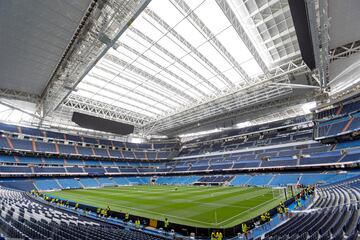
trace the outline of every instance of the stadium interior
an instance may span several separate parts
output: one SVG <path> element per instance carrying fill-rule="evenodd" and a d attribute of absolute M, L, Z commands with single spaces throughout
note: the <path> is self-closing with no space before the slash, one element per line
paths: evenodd
<path fill-rule="evenodd" d="M 0 240 L 21 239 L 91 240 L 96 239 L 143 240 L 187 239 L 236 240 L 244 239 L 293 240 L 360 240 L 360 0 L 42 0 L 0 1 Z"/>

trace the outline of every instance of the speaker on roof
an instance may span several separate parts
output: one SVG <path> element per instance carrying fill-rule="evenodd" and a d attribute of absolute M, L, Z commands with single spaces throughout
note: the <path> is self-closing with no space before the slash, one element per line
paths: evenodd
<path fill-rule="evenodd" d="M 296 34 L 298 39 L 300 49 L 302 57 L 304 61 L 312 71 L 316 66 L 314 51 L 312 39 L 311 30 L 310 24 L 307 12 L 307 5 L 306 0 L 288 0 L 291 13 L 293 20 L 294 25 Z M 313 36 L 316 37 L 318 36 Z"/>
<path fill-rule="evenodd" d="M 77 112 L 74 112 L 72 116 L 72 121 L 81 127 L 89 129 L 95 130 L 112 133 L 116 134 L 125 135 L 132 133 L 133 133 L 134 130 L 134 126 L 132 125 L 118 122 L 89 115 Z"/>

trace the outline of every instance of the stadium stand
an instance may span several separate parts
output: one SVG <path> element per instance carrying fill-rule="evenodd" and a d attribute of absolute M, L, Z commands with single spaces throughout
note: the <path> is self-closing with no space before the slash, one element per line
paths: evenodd
<path fill-rule="evenodd" d="M 79 216 L 76 214 L 57 209 L 39 202 L 35 202 L 24 193 L 10 190 L 0 188 L 0 217 L 1 227 L 8 236 L 13 239 L 100 239 L 129 239 L 148 240 L 163 239 L 160 237 L 156 237 L 139 231 L 126 229 L 122 227 L 108 224 L 88 218 Z"/>
<path fill-rule="evenodd" d="M 21 239 L 53 239 L 57 240 L 104 239 L 145 240 L 167 239 L 192 240 L 241 240 L 248 239 L 295 240 L 360 239 L 360 83 L 359 79 L 360 33 L 359 14 L 360 0 L 212 0 L 206 1 L 174 0 L 112 1 L 83 0 L 79 1 L 28 1 L 2 1 L 0 5 L 1 38 L 0 71 L 0 240 Z"/>
<path fill-rule="evenodd" d="M 225 176 L 221 175 L 215 175 L 203 177 L 199 176 L 182 176 L 160 177 L 156 178 L 156 184 L 175 185 L 189 185 L 199 183 L 223 183 L 227 182 L 231 185 L 236 186 L 275 186 L 296 185 L 300 184 L 306 186 L 316 184 L 334 183 L 335 182 L 351 178 L 360 174 L 360 173 L 356 172 L 341 173 L 341 174 L 330 172 L 297 173 L 277 174 L 279 173 L 269 174 L 247 174 L 229 175 Z M 74 178 L 69 177 L 55 178 L 28 178 L 27 180 L 15 178 L 0 179 L 0 186 L 8 187 L 11 183 L 11 188 L 28 191 L 35 189 L 40 190 L 64 189 L 71 188 L 96 188 L 104 186 L 113 186 L 145 184 L 149 184 L 151 177 L 145 177 L 79 177 Z M 23 185 L 24 182 L 30 182 L 36 184 L 27 184 Z"/>
<path fill-rule="evenodd" d="M 52 132 L 49 134 L 45 131 L 30 128 L 11 126 L 13 125 L 1 124 L 0 130 L 3 134 L 0 138 L 0 149 L 7 150 L 34 152 L 45 154 L 57 154 L 65 157 L 72 156 L 83 156 L 99 158 L 118 158 L 144 160 L 164 160 L 169 156 L 170 152 L 175 152 L 178 147 L 178 143 L 168 143 L 160 144 L 156 143 L 152 144 L 134 144 L 115 141 L 110 141 L 103 139 L 98 139 L 87 137 L 74 136 L 60 133 Z M 50 135 L 53 142 L 48 142 Z M 65 139 L 72 142 L 64 142 Z M 19 132 L 20 128 L 21 135 Z"/>
<path fill-rule="evenodd" d="M 360 214 L 359 210 L 360 190 L 360 180 L 358 176 L 354 178 L 345 180 L 332 184 L 322 186 L 317 190 L 318 197 L 312 206 L 309 211 L 297 213 L 291 218 L 280 226 L 265 234 L 265 239 L 339 239 L 358 239 L 358 233 L 360 230 Z"/>
<path fill-rule="evenodd" d="M 360 159 L 357 141 L 349 141 L 342 143 L 328 144 L 313 140 L 311 128 L 302 129 L 285 127 L 286 131 L 264 131 L 257 129 L 257 133 L 245 132 L 239 138 L 236 134 L 231 135 L 232 140 L 224 140 L 220 143 L 218 139 L 207 139 L 207 142 L 185 143 L 177 154 L 172 154 L 173 160 L 167 159 L 169 153 L 161 150 L 167 145 L 142 144 L 131 144 L 80 137 L 69 137 L 74 140 L 79 141 L 77 145 L 43 142 L 39 140 L 8 138 L 3 138 L 1 147 L 4 153 L 0 157 L 0 173 L 4 178 L 0 179 L 0 186 L 21 191 L 49 191 L 65 189 L 80 189 L 135 185 L 144 185 L 152 183 L 160 185 L 222 185 L 239 186 L 282 187 L 290 185 L 309 186 L 315 184 L 324 185 L 319 190 L 319 195 L 313 207 L 320 201 L 329 207 L 322 211 L 299 213 L 285 223 L 266 234 L 264 238 L 273 239 L 275 235 L 290 239 L 297 238 L 323 239 L 329 236 L 343 236 L 350 237 L 356 235 L 354 224 L 347 223 L 354 220 L 357 213 L 356 207 L 348 205 L 343 206 L 350 196 L 343 194 L 346 190 L 341 190 L 335 204 L 340 206 L 330 210 L 331 202 L 326 203 L 320 198 L 329 199 L 329 193 L 338 186 L 342 186 L 358 196 L 356 184 L 349 187 L 345 187 L 347 183 L 359 175 L 357 171 L 338 173 L 331 170 L 314 170 L 309 172 L 308 167 L 319 166 L 333 166 L 343 164 L 356 164 Z M 324 214 L 337 214 L 342 217 L 336 220 L 344 230 L 338 232 L 332 225 L 323 229 L 315 226 L 308 229 L 314 218 L 321 222 Z M 298 228 L 305 233 L 301 236 L 295 231 L 289 231 L 293 226 L 280 231 L 295 220 L 295 225 L 301 219 L 308 224 Z M 235 171 L 278 169 L 279 167 L 285 172 L 264 173 L 238 173 Z M 162 174 L 178 174 L 180 173 L 186 176 L 162 176 Z M 297 167 L 296 172 L 286 172 L 288 168 L 292 170 Z M 12 235 L 16 228 L 5 232 Z M 38 134 L 38 131 L 26 131 L 27 133 Z M 114 149 L 113 146 L 122 146 L 124 149 Z M 200 176 L 204 171 L 209 176 Z M 54 132 L 53 136 L 63 136 Z M 17 232 L 22 232 L 19 224 Z M 107 144 L 99 148 L 100 143 Z M 8 148 L 11 141 L 12 149 Z M 346 216 L 341 215 L 346 212 Z"/>

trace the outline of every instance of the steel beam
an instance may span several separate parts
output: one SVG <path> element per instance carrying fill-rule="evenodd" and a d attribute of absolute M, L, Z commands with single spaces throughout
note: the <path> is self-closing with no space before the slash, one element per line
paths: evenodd
<path fill-rule="evenodd" d="M 272 85 L 283 86 L 288 86 L 292 88 L 301 88 L 305 89 L 303 88 L 308 89 L 320 89 L 320 87 L 319 86 L 307 85 L 301 84 L 285 83 L 271 83 Z"/>
<path fill-rule="evenodd" d="M 148 86 L 143 84 L 141 87 L 160 96 L 164 98 L 168 98 L 168 95 L 165 94 L 161 91 Z M 122 76 L 117 76 L 120 78 L 132 84 L 137 85 L 140 83 L 138 82 L 137 82 L 135 77 L 133 76 L 125 76 L 125 74 L 120 75 Z M 110 71 L 107 66 L 103 67 L 104 66 L 96 66 L 96 68 L 111 74 L 115 76 L 118 74 L 112 71 L 112 70 L 116 71 L 114 69 L 110 69 Z M 177 99 L 172 98 L 168 100 L 176 104 L 180 104 L 180 106 L 182 102 L 181 102 Z M 154 101 L 159 101 L 157 100 L 148 95 L 143 95 L 149 97 L 150 99 Z M 171 108 L 173 108 L 173 106 L 169 105 L 165 105 Z M 161 104 L 165 104 L 167 103 L 163 103 Z"/>
<path fill-rule="evenodd" d="M 176 57 L 176 56 L 160 45 L 152 39 L 139 30 L 133 27 L 128 28 L 137 35 L 148 42 L 150 44 L 158 49 L 169 57 L 174 60 L 174 62 L 178 63 L 187 70 L 193 74 L 194 74 L 194 76 L 198 78 L 202 81 L 206 83 L 208 85 L 214 90 L 218 92 L 219 90 L 218 88 L 207 79 L 194 69 L 190 66 L 188 65 L 180 59 Z"/>
<path fill-rule="evenodd" d="M 260 88 L 255 86 L 251 89 L 240 91 L 232 95 L 194 107 L 185 111 L 181 113 L 174 114 L 174 115 L 157 120 L 156 127 L 153 127 L 154 130 L 160 131 L 164 131 L 168 129 L 187 124 L 194 123 L 201 120 L 214 117 L 218 115 L 231 112 L 249 105 L 257 104 L 264 101 L 269 101 L 269 100 L 292 92 L 291 88 L 287 86 L 273 86 L 269 84 L 267 86 L 263 84 Z"/>
<path fill-rule="evenodd" d="M 82 89 L 81 87 L 81 91 L 89 93 L 93 95 L 96 95 L 102 98 L 105 98 L 111 100 L 112 102 L 116 102 L 121 103 L 125 105 L 127 105 L 135 110 L 135 109 L 149 113 L 152 115 L 157 115 L 157 113 L 151 110 L 153 109 L 149 108 L 146 108 L 146 106 L 149 107 L 151 106 L 147 104 L 143 107 L 140 107 L 136 105 L 132 104 L 125 99 L 121 100 L 122 99 L 117 99 L 110 97 L 105 94 L 96 92 L 97 91 L 93 91 L 86 89 Z M 86 83 L 87 84 L 93 86 L 97 86 L 92 84 Z M 112 93 L 116 94 L 119 92 L 113 92 Z M 112 104 L 110 103 L 110 105 L 114 105 Z"/>
<path fill-rule="evenodd" d="M 78 36 L 64 60 L 61 66 L 50 81 L 47 87 L 42 94 L 42 101 L 45 116 L 50 114 L 59 107 L 64 100 L 93 67 L 116 41 L 148 4 L 151 0 L 135 0 L 131 1 L 122 0 L 118 1 L 98 1 L 84 17 L 84 22 L 78 32 Z"/>
<path fill-rule="evenodd" d="M 34 113 L 30 112 L 27 111 L 19 107 L 14 105 L 11 103 L 10 103 L 3 101 L 0 100 L 0 104 L 10 108 L 11 109 L 16 110 L 33 117 L 33 118 L 40 119 L 41 119 L 41 116 L 38 115 Z"/>
<path fill-rule="evenodd" d="M 20 91 L 15 90 L 7 89 L 0 88 L 0 98 L 5 98 L 13 100 L 17 100 L 29 102 L 34 103 L 39 103 L 40 101 L 40 96 L 38 96 L 38 95 Z"/>
<path fill-rule="evenodd" d="M 147 125 L 144 126 L 140 129 L 152 128 L 154 132 L 160 131 L 162 129 L 174 128 L 191 122 L 195 122 L 203 118 L 214 117 L 222 112 L 227 111 L 229 112 L 245 106 L 249 104 L 256 104 L 266 100 L 285 95 L 290 93 L 293 87 L 289 86 L 271 86 L 273 82 L 281 83 L 289 83 L 287 76 L 291 73 L 306 73 L 310 71 L 302 60 L 297 60 L 275 68 L 270 71 L 267 77 L 265 76 L 259 79 L 255 80 L 253 84 L 246 87 L 238 87 L 229 91 L 221 93 L 223 94 L 213 96 L 196 105 L 189 106 L 185 106 L 181 109 L 178 109 L 171 114 L 164 117 L 157 118 L 157 119 Z"/>
<path fill-rule="evenodd" d="M 221 78 L 225 83 L 228 87 L 233 87 L 234 83 L 227 78 L 218 68 L 214 65 L 201 53 L 189 42 L 176 31 L 171 27 L 153 11 L 149 9 L 145 9 L 144 12 L 153 19 L 159 24 L 167 31 L 177 39 L 183 44 L 194 54 L 198 57 L 207 65 L 208 65 L 215 74 L 221 77 Z"/>
<path fill-rule="evenodd" d="M 251 81 L 250 77 L 248 75 L 240 65 L 234 58 L 221 43 L 211 31 L 201 20 L 190 8 L 183 0 L 175 0 L 175 1 L 184 14 L 184 15 L 188 15 L 188 16 L 198 27 L 203 34 L 208 38 L 210 43 L 214 45 L 219 52 L 221 54 L 229 61 L 230 65 L 234 66 L 234 69 L 242 76 L 244 81 L 248 83 L 252 82 Z"/>
<path fill-rule="evenodd" d="M 78 111 L 94 115 L 95 116 L 112 120 L 126 123 L 131 124 L 138 126 L 148 123 L 153 119 L 149 117 L 129 110 L 128 110 L 115 106 L 84 97 L 72 94 L 63 102 L 62 107 L 65 107 L 73 111 Z"/>
<path fill-rule="evenodd" d="M 160 64 L 148 57 L 142 54 L 136 50 L 125 44 L 120 42 L 116 43 L 121 47 L 122 47 L 131 52 L 135 54 L 148 62 L 152 64 L 171 76 L 188 86 L 190 88 L 199 93 L 203 96 L 207 96 L 206 95 L 203 91 L 176 74 L 166 68 Z"/>
<path fill-rule="evenodd" d="M 321 87 L 325 90 L 327 89 L 328 85 L 329 76 L 328 73 L 328 69 L 330 60 L 329 51 L 329 43 L 330 39 L 329 35 L 329 31 L 330 25 L 329 27 L 328 6 L 328 0 L 319 0 L 319 7 L 320 29 L 320 47 L 321 45 L 320 54 L 320 63 L 318 68 L 319 74 L 319 79 L 321 83 Z"/>
<path fill-rule="evenodd" d="M 136 74 L 141 76 L 150 81 L 154 83 L 160 87 L 165 88 L 183 98 L 189 101 L 193 102 L 197 101 L 193 97 L 173 86 L 165 81 L 162 80 L 153 75 L 117 57 L 111 54 L 107 53 L 104 58 L 122 67 L 123 67 L 123 71 L 126 70 L 132 71 Z"/>
<path fill-rule="evenodd" d="M 269 70 L 259 53 L 252 42 L 235 14 L 230 6 L 226 0 L 216 0 L 217 3 L 219 7 L 220 7 L 224 14 L 232 25 L 245 45 L 253 56 L 256 61 L 259 65 L 262 70 L 265 74 L 268 73 Z"/>
<path fill-rule="evenodd" d="M 359 40 L 335 48 L 330 51 L 330 62 L 336 61 L 337 60 L 346 58 L 353 54 L 360 53 L 360 40 Z"/>
<path fill-rule="evenodd" d="M 266 110 L 269 110 L 274 112 L 280 109 L 288 108 L 297 104 L 307 103 L 308 99 L 302 97 L 294 97 L 292 94 L 287 96 L 280 99 L 276 99 L 265 101 L 261 103 L 254 105 L 247 106 L 234 111 L 218 115 L 218 116 L 207 119 L 202 120 L 197 122 L 201 126 L 205 126 L 237 117 L 237 116 L 248 115 L 253 117 L 256 116 L 260 116 L 261 114 L 265 114 Z M 173 128 L 166 129 L 163 131 L 159 130 L 159 133 L 164 134 L 171 135 L 169 136 L 178 134 L 185 133 L 199 127 L 197 124 L 192 123 L 190 124 L 186 124 Z"/>
<path fill-rule="evenodd" d="M 160 101 L 156 99 L 145 93 L 136 93 L 139 95 L 157 103 L 158 104 L 163 106 L 169 109 L 171 109 L 174 107 L 162 101 Z M 125 85 L 126 84 L 120 84 L 117 82 L 110 82 L 112 83 L 110 84 L 123 89 L 126 91 L 130 91 L 128 92 L 134 91 L 134 89 Z M 97 79 L 104 82 L 105 83 L 109 81 L 109 79 L 103 77 L 97 74 L 91 73 L 90 72 L 89 76 Z M 163 109 L 157 108 L 159 110 L 164 111 Z M 120 95 L 126 96 L 127 95 L 121 94 Z M 122 79 L 127 79 L 123 77 L 122 77 Z M 133 97 L 130 98 L 133 99 Z M 118 92 L 116 93 L 119 94 Z M 142 102 L 144 101 L 139 101 Z M 113 92 L 115 92 L 114 90 Z"/>
<path fill-rule="evenodd" d="M 261 8 L 256 9 L 256 11 L 251 12 L 249 15 L 251 18 L 255 16 L 256 14 L 260 13 L 266 9 L 270 8 L 274 5 L 280 1 L 278 0 L 271 0 L 267 2 L 260 7 Z"/>

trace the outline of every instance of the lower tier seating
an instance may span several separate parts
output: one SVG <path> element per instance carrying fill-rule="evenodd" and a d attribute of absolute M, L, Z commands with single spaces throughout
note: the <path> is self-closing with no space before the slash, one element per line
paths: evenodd
<path fill-rule="evenodd" d="M 204 177 L 198 176 L 179 176 L 155 177 L 156 184 L 173 185 L 179 185 L 199 183 L 212 183 L 223 184 L 228 183 L 229 185 L 238 186 L 246 185 L 253 186 L 271 186 L 302 185 L 308 186 L 314 184 L 329 184 L 357 176 L 360 176 L 360 172 L 355 171 L 341 174 L 331 172 L 295 173 L 287 173 L 257 174 L 221 175 L 213 175 Z M 82 177 L 78 178 L 68 177 L 48 177 L 46 178 L 35 178 L 31 179 L 7 178 L 0 179 L 0 186 L 25 191 L 30 191 L 34 189 L 46 191 L 51 190 L 82 188 L 98 188 L 108 186 L 131 185 L 136 185 L 149 184 L 152 177 Z"/>
<path fill-rule="evenodd" d="M 31 199 L 24 193 L 0 188 L 0 227 L 7 237 L 13 239 L 48 239 L 65 240 L 69 239 L 80 240 L 104 240 L 108 239 L 131 240 L 152 240 L 163 239 L 145 233 L 140 231 L 128 230 L 118 226 L 111 225 L 84 217 L 73 214 L 69 212 L 61 211 L 50 206 L 39 203 Z"/>
<path fill-rule="evenodd" d="M 360 225 L 360 178 L 357 177 L 341 181 L 335 184 L 330 184 L 317 188 L 317 197 L 311 208 L 308 210 L 297 213 L 282 225 L 265 234 L 265 239 L 289 239 L 304 240 L 309 239 L 313 240 L 318 239 L 324 240 L 331 239 L 337 240 L 344 239 L 354 240 L 355 239 L 359 239 Z"/>

